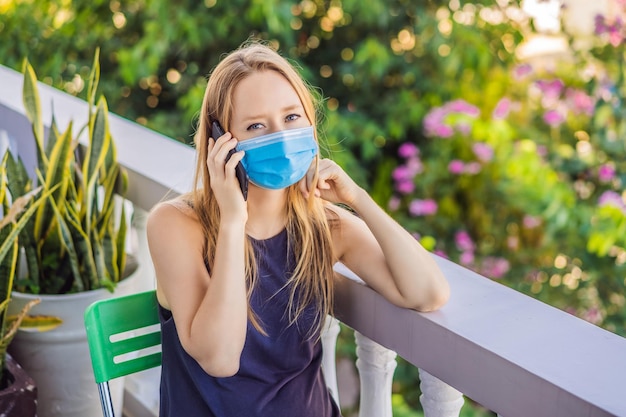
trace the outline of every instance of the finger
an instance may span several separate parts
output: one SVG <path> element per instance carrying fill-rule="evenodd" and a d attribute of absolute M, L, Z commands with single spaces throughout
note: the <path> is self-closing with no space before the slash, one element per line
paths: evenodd
<path fill-rule="evenodd" d="M 205 160 L 210 175 L 213 176 L 213 168 L 214 164 L 212 163 L 213 157 L 213 150 L 215 147 L 215 141 L 213 138 L 209 138 L 208 142 L 207 155 L 206 162 Z"/>
<path fill-rule="evenodd" d="M 327 167 L 325 167 L 320 170 L 318 178 L 317 187 L 319 189 L 329 189 L 331 188 L 329 183 L 327 181 L 332 180 L 336 177 L 335 176 L 332 170 Z"/>
<path fill-rule="evenodd" d="M 227 161 L 229 152 L 234 149 L 237 145 L 238 141 L 234 138 L 231 138 L 220 144 L 218 140 L 219 149 L 215 151 L 213 156 L 217 164 L 225 164 Z"/>
<path fill-rule="evenodd" d="M 208 142 L 208 151 L 210 152 L 212 150 L 215 145 L 215 140 L 211 137 L 209 137 Z"/>
<path fill-rule="evenodd" d="M 225 166 L 227 174 L 228 173 L 232 172 L 234 176 L 235 169 L 238 163 L 242 160 L 245 155 L 245 151 L 239 151 L 234 153 L 233 153 L 230 158 L 226 163 Z"/>
<path fill-rule="evenodd" d="M 214 143 L 213 147 L 211 149 L 211 155 L 214 157 L 221 151 L 225 144 L 229 142 L 232 138 L 232 134 L 230 132 L 226 132 L 226 133 L 216 140 L 212 138 Z"/>

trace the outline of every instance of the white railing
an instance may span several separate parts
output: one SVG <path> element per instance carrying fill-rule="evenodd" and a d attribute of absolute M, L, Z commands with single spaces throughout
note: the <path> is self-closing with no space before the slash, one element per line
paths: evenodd
<path fill-rule="evenodd" d="M 420 369 L 422 395 L 421 400 L 427 417 L 458 416 L 463 403 L 462 393 L 502 416 L 510 417 L 521 416 L 626 416 L 626 339 L 615 335 L 483 277 L 444 259 L 436 259 L 450 283 L 452 294 L 449 303 L 437 312 L 421 313 L 392 306 L 341 265 L 335 269 L 347 278 L 338 283 L 336 299 L 336 318 L 355 330 L 361 387 L 360 417 L 391 417 L 391 385 L 396 353 Z M 193 149 L 112 114 L 110 128 L 117 145 L 120 163 L 130 172 L 130 189 L 127 197 L 135 205 L 134 228 L 134 250 L 143 261 L 141 273 L 143 281 L 138 290 L 155 287 L 145 240 L 145 213 L 168 193 L 176 194 L 189 188 L 194 164 Z M 14 139 L 31 132 L 21 104 L 22 75 L 0 66 L 0 128 Z M 44 120 L 50 120 L 53 100 L 57 123 L 64 127 L 72 118 L 78 126 L 85 121 L 85 103 L 40 83 Z M 134 415 L 153 415 L 158 403 L 158 370 L 136 379 L 128 378 L 126 407 L 134 407 Z M 335 322 L 324 338 L 325 349 L 324 368 L 332 394 L 338 399 L 334 362 L 334 345 L 338 328 Z M 35 149 L 19 148 L 20 154 L 26 155 Z"/>

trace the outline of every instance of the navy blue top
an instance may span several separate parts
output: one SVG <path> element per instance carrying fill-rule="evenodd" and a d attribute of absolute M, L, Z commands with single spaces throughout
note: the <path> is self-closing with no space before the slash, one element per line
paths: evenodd
<path fill-rule="evenodd" d="M 321 369 L 322 351 L 321 344 L 316 334 L 311 337 L 309 331 L 314 325 L 314 307 L 309 306 L 295 324 L 289 326 L 287 305 L 290 289 L 284 286 L 294 267 L 294 255 L 288 250 L 287 233 L 284 229 L 280 234 L 262 241 L 252 239 L 258 264 L 259 281 L 252 294 L 250 303 L 268 336 L 262 335 L 248 322 L 245 344 L 241 355 L 239 372 L 232 377 L 218 378 L 208 375 L 183 348 L 178 337 L 175 324 L 170 311 L 159 306 L 162 335 L 162 364 L 160 417 L 250 417 L 259 416 L 336 417 L 341 415 L 326 386 Z"/>

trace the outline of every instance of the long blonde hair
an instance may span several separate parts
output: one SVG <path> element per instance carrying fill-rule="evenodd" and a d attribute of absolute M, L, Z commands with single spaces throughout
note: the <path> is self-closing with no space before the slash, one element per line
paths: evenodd
<path fill-rule="evenodd" d="M 281 74 L 292 86 L 301 100 L 306 116 L 312 125 L 316 126 L 316 108 L 312 91 L 290 63 L 271 48 L 259 43 L 248 43 L 226 56 L 215 68 L 210 75 L 204 97 L 195 140 L 197 151 L 197 162 L 195 178 L 196 189 L 191 193 L 193 205 L 203 229 L 205 240 L 205 261 L 210 271 L 213 264 L 220 218 L 218 205 L 210 186 L 211 179 L 206 164 L 211 123 L 217 120 L 228 132 L 233 112 L 233 92 L 239 82 L 255 72 L 270 70 Z M 332 249 L 329 217 L 333 220 L 332 213 L 319 198 L 311 197 L 306 199 L 295 184 L 287 189 L 287 229 L 290 250 L 295 254 L 296 266 L 286 286 L 290 288 L 288 315 L 290 324 L 294 323 L 309 304 L 315 306 L 317 324 L 308 334 L 313 337 L 319 331 L 327 314 L 331 313 L 333 302 L 333 269 L 334 257 Z M 258 279 L 255 257 L 251 242 L 246 242 L 246 279 L 249 299 Z M 257 330 L 264 332 L 254 311 L 249 311 L 249 318 Z M 316 185 L 318 158 L 314 160 L 316 171 L 312 186 Z"/>

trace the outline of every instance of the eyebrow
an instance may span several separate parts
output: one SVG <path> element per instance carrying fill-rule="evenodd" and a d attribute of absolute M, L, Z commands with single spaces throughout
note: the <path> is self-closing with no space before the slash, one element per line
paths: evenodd
<path fill-rule="evenodd" d="M 304 112 L 304 107 L 302 104 L 298 103 L 297 104 L 293 104 L 286 106 L 279 110 L 283 113 L 285 113 L 298 109 L 302 109 Z M 256 115 L 250 116 L 242 120 L 243 123 L 255 120 L 262 119 L 265 117 L 265 114 L 260 114 Z"/>

